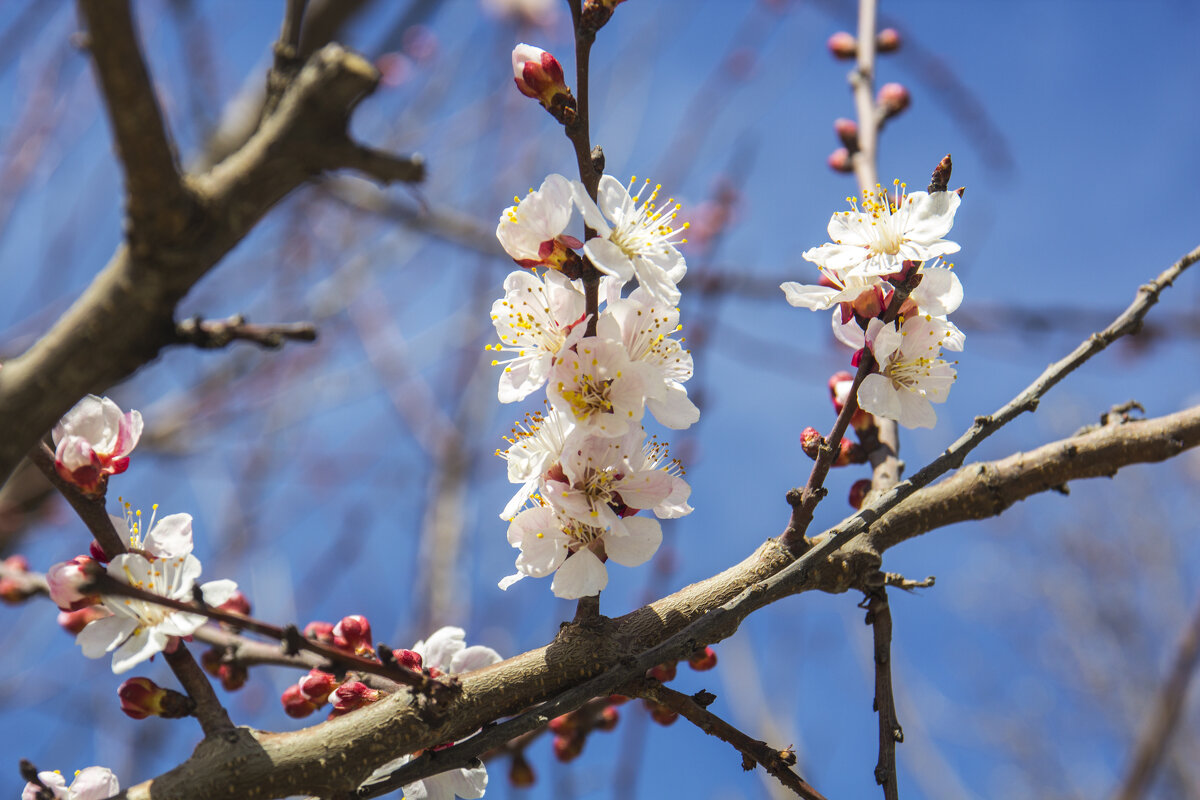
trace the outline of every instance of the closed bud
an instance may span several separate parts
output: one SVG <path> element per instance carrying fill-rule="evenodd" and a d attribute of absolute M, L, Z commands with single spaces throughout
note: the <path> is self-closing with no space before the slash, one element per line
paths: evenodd
<path fill-rule="evenodd" d="M 328 622 L 316 621 L 312 621 L 305 626 L 303 634 L 308 639 L 317 641 L 324 644 L 334 644 L 334 639 L 332 633 L 334 625 Z"/>
<path fill-rule="evenodd" d="M 295 718 L 302 718 L 310 715 L 319 708 L 302 695 L 297 684 L 293 684 L 283 692 L 281 699 L 286 715 Z"/>
<path fill-rule="evenodd" d="M 578 719 L 574 712 L 569 712 L 549 720 L 548 727 L 553 733 L 560 735 L 565 735 L 574 732 L 578 726 Z"/>
<path fill-rule="evenodd" d="M 850 373 L 846 371 L 839 371 L 830 377 L 828 384 L 833 405 L 836 413 L 840 413 L 848 398 L 849 391 L 853 384 L 854 376 Z"/>
<path fill-rule="evenodd" d="M 584 741 L 584 737 L 574 734 L 567 735 L 555 735 L 553 742 L 553 750 L 556 759 L 563 763 L 567 763 L 577 758 L 582 753 Z"/>
<path fill-rule="evenodd" d="M 193 705 L 192 701 L 181 693 L 161 687 L 146 677 L 136 677 L 127 680 L 120 685 L 117 691 L 123 713 L 134 719 L 143 719 L 149 716 L 160 716 L 164 718 L 180 718 L 190 715 Z"/>
<path fill-rule="evenodd" d="M 94 565 L 99 570 L 98 562 L 87 556 L 78 556 L 70 561 L 57 563 L 48 570 L 46 576 L 51 599 L 61 610 L 74 611 L 88 605 L 94 605 L 100 601 L 97 596 L 91 596 L 83 594 L 83 588 L 90 583 L 89 566 Z"/>
<path fill-rule="evenodd" d="M 361 682 L 351 681 L 340 685 L 329 697 L 334 707 L 330 714 L 331 718 L 344 714 L 375 702 L 381 698 L 382 694 L 376 690 L 371 689 Z"/>
<path fill-rule="evenodd" d="M 706 671 L 715 667 L 717 663 L 717 655 L 711 646 L 695 650 L 688 659 L 689 666 L 696 671 Z"/>
<path fill-rule="evenodd" d="M 806 455 L 815 460 L 818 457 L 819 449 L 823 441 L 821 434 L 813 426 L 808 426 L 802 432 L 800 438 L 800 443 L 803 451 Z"/>
<path fill-rule="evenodd" d="M 650 714 L 651 718 L 657 723 L 664 726 L 668 726 L 672 724 L 677 720 L 679 716 L 678 712 L 674 711 L 669 708 L 654 701 L 646 700 L 645 705 Z"/>
<path fill-rule="evenodd" d="M 677 673 L 677 666 L 675 662 L 670 662 L 659 665 L 648 670 L 647 676 L 663 683 L 669 682 L 675 678 Z"/>
<path fill-rule="evenodd" d="M 853 165 L 850 151 L 845 147 L 840 147 L 831 152 L 827 159 L 827 163 L 830 168 L 836 172 L 847 173 L 853 172 Z"/>
<path fill-rule="evenodd" d="M 899 32 L 893 28 L 886 28 L 878 32 L 876 39 L 876 48 L 878 52 L 884 53 L 893 52 L 899 49 L 901 42 L 901 38 Z"/>
<path fill-rule="evenodd" d="M 851 487 L 849 493 L 849 504 L 856 510 L 861 508 L 866 497 L 870 491 L 872 486 L 871 480 L 866 478 L 856 481 Z"/>
<path fill-rule="evenodd" d="M 96 620 L 111 616 L 111 612 L 99 605 L 85 606 L 75 611 L 63 611 L 58 614 L 57 621 L 62 628 L 72 635 L 77 635 L 90 623 Z"/>
<path fill-rule="evenodd" d="M 609 700 L 610 704 L 615 706 L 623 704 L 629 701 L 631 699 L 627 696 L 618 694 L 610 695 Z"/>
<path fill-rule="evenodd" d="M 518 788 L 525 788 L 534 785 L 536 778 L 534 771 L 522 752 L 518 752 L 513 757 L 510 764 L 509 775 L 509 780 L 511 785 Z"/>
<path fill-rule="evenodd" d="M 854 120 L 846 118 L 838 118 L 834 124 L 834 130 L 839 139 L 846 148 L 852 151 L 858 149 L 858 128 L 857 124 Z"/>
<path fill-rule="evenodd" d="M 403 649 L 392 650 L 393 659 L 400 665 L 414 671 L 419 671 L 422 669 L 423 661 L 421 654 L 411 650 Z"/>
<path fill-rule="evenodd" d="M 837 467 L 846 466 L 852 464 L 859 464 L 867 462 L 867 455 L 864 449 L 856 442 L 843 438 L 839 444 L 839 450 L 831 466 Z"/>
<path fill-rule="evenodd" d="M 846 60 L 855 58 L 857 54 L 857 43 L 855 37 L 848 32 L 840 31 L 831 36 L 827 41 L 827 46 L 829 50 L 837 59 Z"/>
<path fill-rule="evenodd" d="M 562 66 L 553 55 L 539 48 L 523 43 L 517 45 L 512 52 L 512 63 L 516 85 L 522 94 L 538 100 L 559 122 L 565 125 L 575 121 L 576 102 L 565 82 Z"/>
<path fill-rule="evenodd" d="M 32 596 L 37 591 L 34 585 L 23 578 L 28 572 L 28 561 L 22 555 L 13 555 L 3 561 L 4 570 L 10 574 L 0 577 L 0 600 L 10 604 L 20 603 Z"/>
<path fill-rule="evenodd" d="M 620 715 L 617 709 L 612 706 L 605 706 L 600 712 L 594 724 L 596 728 L 605 731 L 612 731 L 618 724 Z"/>
<path fill-rule="evenodd" d="M 601 28 L 611 17 L 616 7 L 626 0 L 584 0 L 580 17 L 580 27 L 581 31 L 593 33 Z"/>
<path fill-rule="evenodd" d="M 350 615 L 342 619 L 332 630 L 333 643 L 336 647 L 353 652 L 360 655 L 374 654 L 374 646 L 369 622 L 363 615 Z"/>
<path fill-rule="evenodd" d="M 220 680 L 223 687 L 226 691 L 235 691 L 243 687 L 248 682 L 248 668 L 242 664 L 231 662 L 222 665 L 220 670 L 217 676 Z"/>
<path fill-rule="evenodd" d="M 217 609 L 228 613 L 237 614 L 243 616 L 249 616 L 251 612 L 251 607 L 249 601 L 240 590 L 235 590 L 234 594 L 225 602 L 218 606 Z"/>
<path fill-rule="evenodd" d="M 894 116 L 905 110 L 910 104 L 911 99 L 909 91 L 900 83 L 889 83 L 881 87 L 877 95 L 876 102 L 886 118 Z"/>
<path fill-rule="evenodd" d="M 104 551 L 97 541 L 92 541 L 89 545 L 89 553 L 93 559 L 103 564 L 107 564 L 111 559 Z"/>
<path fill-rule="evenodd" d="M 301 695 L 318 707 L 324 704 L 334 690 L 338 687 L 339 683 L 334 675 L 314 668 L 296 684 Z"/>

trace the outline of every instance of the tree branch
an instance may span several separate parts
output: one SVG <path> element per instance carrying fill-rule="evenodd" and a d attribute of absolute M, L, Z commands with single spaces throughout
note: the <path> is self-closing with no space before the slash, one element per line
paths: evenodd
<path fill-rule="evenodd" d="M 903 732 L 897 718 L 893 693 L 890 658 L 890 648 L 892 636 L 892 621 L 885 586 L 881 585 L 871 590 L 866 599 L 866 623 L 872 627 L 875 674 L 875 690 L 874 707 L 878 715 L 879 743 L 879 756 L 874 772 L 875 780 L 883 789 L 885 800 L 898 800 L 898 783 L 896 771 L 896 744 L 903 741 Z M 876 573 L 879 579 L 883 579 L 882 573 Z"/>
<path fill-rule="evenodd" d="M 179 341 L 203 349 L 217 349 L 225 347 L 234 341 L 248 341 L 270 349 L 280 348 L 287 341 L 298 341 L 311 342 L 316 340 L 317 332 L 313 323 L 289 323 L 262 325 L 248 323 L 242 315 L 235 315 L 223 320 L 207 321 L 197 316 L 176 324 L 176 331 Z"/>

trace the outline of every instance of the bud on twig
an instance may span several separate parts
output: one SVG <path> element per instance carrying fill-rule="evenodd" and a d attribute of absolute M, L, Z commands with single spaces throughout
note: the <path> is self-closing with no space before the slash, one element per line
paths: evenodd
<path fill-rule="evenodd" d="M 813 426 L 808 426 L 802 432 L 800 438 L 800 443 L 803 451 L 806 455 L 815 460 L 818 456 L 820 447 L 823 443 L 823 439 L 820 433 Z"/>
<path fill-rule="evenodd" d="M 848 32 L 841 31 L 832 35 L 827 41 L 827 47 L 834 57 L 841 60 L 846 60 L 855 58 L 857 54 L 857 43 L 855 37 Z"/>
<path fill-rule="evenodd" d="M 512 52 L 512 62 L 515 83 L 522 94 L 538 100 L 551 115 L 562 124 L 567 125 L 574 121 L 576 113 L 576 102 L 565 82 L 562 66 L 553 55 L 539 48 L 523 43 L 517 45 Z"/>
<path fill-rule="evenodd" d="M 853 172 L 853 166 L 849 150 L 844 147 L 840 147 L 831 152 L 827 159 L 828 166 L 836 172 L 847 173 Z"/>
<path fill-rule="evenodd" d="M 904 111 L 910 104 L 911 99 L 909 91 L 900 83 L 888 83 L 881 87 L 877 95 L 876 102 L 885 119 L 893 117 Z"/>
<path fill-rule="evenodd" d="M 518 788 L 523 788 L 531 786 L 536 782 L 536 776 L 531 766 L 522 752 L 517 752 L 512 758 L 509 773 L 509 780 L 511 785 Z"/>
<path fill-rule="evenodd" d="M 714 668 L 717 664 L 717 655 L 712 647 L 704 647 L 693 652 L 688 659 L 689 666 L 696 671 L 706 671 Z"/>
<path fill-rule="evenodd" d="M 856 510 L 861 508 L 864 501 L 871 488 L 872 484 L 871 480 L 866 478 L 856 481 L 851 487 L 849 493 L 849 504 Z"/>
<path fill-rule="evenodd" d="M 162 688 L 146 677 L 136 677 L 126 680 L 118 689 L 118 694 L 121 704 L 121 710 L 133 719 L 143 719 L 149 716 L 160 716 L 164 718 L 180 718 L 191 715 L 194 703 L 188 697 L 176 691 Z"/>
<path fill-rule="evenodd" d="M 899 32 L 893 28 L 886 28 L 878 32 L 876 39 L 876 51 L 882 53 L 887 53 L 897 51 L 901 44 L 901 38 Z"/>

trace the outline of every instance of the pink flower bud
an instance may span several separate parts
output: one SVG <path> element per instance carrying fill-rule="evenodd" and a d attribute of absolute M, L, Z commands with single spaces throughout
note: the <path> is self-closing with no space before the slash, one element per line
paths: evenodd
<path fill-rule="evenodd" d="M 375 702 L 381 698 L 381 693 L 368 687 L 363 683 L 356 681 L 352 681 L 343 684 L 336 689 L 330 697 L 333 707 L 329 717 L 339 716 Z"/>
<path fill-rule="evenodd" d="M 517 45 L 512 52 L 512 63 L 516 85 L 522 94 L 538 100 L 560 123 L 567 124 L 575 119 L 576 102 L 565 82 L 562 66 L 553 55 L 539 48 L 523 43 Z"/>
<path fill-rule="evenodd" d="M 295 718 L 303 718 L 313 713 L 318 707 L 301 694 L 298 685 L 293 684 L 283 692 L 281 699 L 286 715 Z"/>
<path fill-rule="evenodd" d="M 597 729 L 605 731 L 610 731 L 614 729 L 619 722 L 620 715 L 618 710 L 612 706 L 606 706 L 601 711 L 594 724 Z"/>
<path fill-rule="evenodd" d="M 554 734 L 564 735 L 568 734 L 576 730 L 578 726 L 578 716 L 573 712 L 569 712 L 549 720 L 548 727 Z"/>
<path fill-rule="evenodd" d="M 422 669 L 423 661 L 421 654 L 411 650 L 403 649 L 393 650 L 393 656 L 398 664 L 414 671 L 419 671 Z"/>
<path fill-rule="evenodd" d="M 835 120 L 834 127 L 835 132 L 842 144 L 849 150 L 858 150 L 858 127 L 856 121 L 846 118 L 839 118 Z"/>
<path fill-rule="evenodd" d="M 840 147 L 831 152 L 827 159 L 827 163 L 830 168 L 836 172 L 847 173 L 853 172 L 853 165 L 850 152 L 846 147 Z"/>
<path fill-rule="evenodd" d="M 88 605 L 93 605 L 100 601 L 98 597 L 85 595 L 82 590 L 91 580 L 91 568 L 99 569 L 97 562 L 88 556 L 78 556 L 70 561 L 57 563 L 50 568 L 46 575 L 51 600 L 61 609 L 67 611 L 74 611 Z"/>
<path fill-rule="evenodd" d="M 106 564 L 111 561 L 111 557 L 105 553 L 99 543 L 93 540 L 93 541 L 89 543 L 89 554 L 93 559 L 102 564 Z"/>
<path fill-rule="evenodd" d="M 72 635 L 78 635 L 89 623 L 112 615 L 110 611 L 99 605 L 94 605 L 81 608 L 75 611 L 65 611 L 58 613 L 57 622 L 62 628 Z"/>
<path fill-rule="evenodd" d="M 696 671 L 706 671 L 714 668 L 717 663 L 717 655 L 712 647 L 705 647 L 692 653 L 688 660 L 689 666 Z"/>
<path fill-rule="evenodd" d="M 848 499 L 851 506 L 855 509 L 860 509 L 867 495 L 871 489 L 872 484 L 870 479 L 863 478 L 857 481 L 851 486 Z"/>
<path fill-rule="evenodd" d="M 161 687 L 146 677 L 136 677 L 127 680 L 120 685 L 117 692 L 121 703 L 121 710 L 128 716 L 134 719 L 143 719 L 149 716 L 160 716 L 164 718 L 181 718 L 190 714 L 193 705 L 191 700 L 181 693 Z"/>
<path fill-rule="evenodd" d="M 669 682 L 675 678 L 677 673 L 677 665 L 673 662 L 661 664 L 648 670 L 647 676 L 663 683 Z"/>
<path fill-rule="evenodd" d="M 247 616 L 251 615 L 251 606 L 248 600 L 240 590 L 235 590 L 232 596 L 226 601 L 217 607 L 216 609 L 229 613 Z"/>
<path fill-rule="evenodd" d="M 848 32 L 840 31 L 831 36 L 827 41 L 827 47 L 835 58 L 843 60 L 854 59 L 857 55 L 857 45 L 856 38 Z"/>
<path fill-rule="evenodd" d="M 889 83 L 881 87 L 876 98 L 877 105 L 883 110 L 885 118 L 894 116 L 905 110 L 909 105 L 911 100 L 909 92 L 904 86 L 898 83 Z"/>
<path fill-rule="evenodd" d="M 511 785 L 518 788 L 523 788 L 531 786 L 536 782 L 536 777 L 534 771 L 522 752 L 517 752 L 512 758 L 508 777 Z"/>
<path fill-rule="evenodd" d="M 326 622 L 318 621 L 314 621 L 307 624 L 304 629 L 303 634 L 306 638 L 330 645 L 334 644 L 334 638 L 332 632 L 334 628 L 333 624 Z"/>
<path fill-rule="evenodd" d="M 800 438 L 801 448 L 806 455 L 815 460 L 818 457 L 819 449 L 823 441 L 821 434 L 813 426 L 808 426 L 802 432 Z"/>
<path fill-rule="evenodd" d="M 657 723 L 664 726 L 668 726 L 677 721 L 679 714 L 667 707 L 658 703 L 646 699 L 645 706 L 650 712 L 651 718 Z"/>
<path fill-rule="evenodd" d="M 835 467 L 845 466 L 851 464 L 856 464 L 865 463 L 867 459 L 867 455 L 864 449 L 856 442 L 843 438 L 839 444 L 839 451 L 831 465 Z"/>
<path fill-rule="evenodd" d="M 883 53 L 893 52 L 899 49 L 901 42 L 901 38 L 899 32 L 893 28 L 886 28 L 878 32 L 876 39 L 876 48 L 878 52 Z"/>
<path fill-rule="evenodd" d="M 318 707 L 324 704 L 328 699 L 330 694 L 338 687 L 340 682 L 332 674 L 313 668 L 308 675 L 302 678 L 297 684 L 301 695 Z"/>
<path fill-rule="evenodd" d="M 363 615 L 350 615 L 342 619 L 332 630 L 333 644 L 338 647 L 361 655 L 374 652 L 374 646 L 369 622 Z"/>
<path fill-rule="evenodd" d="M 845 404 L 850 389 L 853 383 L 854 376 L 850 373 L 846 371 L 839 371 L 830 377 L 828 385 L 832 402 L 836 413 L 840 413 Z"/>
<path fill-rule="evenodd" d="M 143 425 L 140 413 L 134 410 L 123 414 L 111 399 L 88 395 L 66 414 L 54 429 L 52 435 L 55 446 L 55 467 L 60 476 L 87 494 L 98 495 L 104 492 L 108 475 L 123 473 L 129 466 L 129 455 L 139 440 Z"/>
<path fill-rule="evenodd" d="M 555 735 L 553 742 L 553 750 L 555 758 L 563 763 L 567 763 L 575 759 L 581 755 L 585 738 L 577 734 L 569 735 Z"/>

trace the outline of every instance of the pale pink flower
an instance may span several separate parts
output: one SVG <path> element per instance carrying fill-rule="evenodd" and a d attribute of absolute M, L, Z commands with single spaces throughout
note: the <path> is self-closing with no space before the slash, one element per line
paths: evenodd
<path fill-rule="evenodd" d="M 544 385 L 557 356 L 581 339 L 585 331 L 583 323 L 585 296 L 561 273 L 548 271 L 543 280 L 533 273 L 517 271 L 509 274 L 504 283 L 506 294 L 492 305 L 491 319 L 501 343 L 485 346 L 488 350 L 506 355 L 493 361 L 493 365 L 504 367 L 499 381 L 498 398 L 503 403 L 520 401 Z"/>
<path fill-rule="evenodd" d="M 51 790 L 55 800 L 104 800 L 119 793 L 119 783 L 112 771 L 104 767 L 92 766 L 76 772 L 72 783 L 68 786 L 64 777 L 57 771 L 44 771 L 38 773 L 38 777 L 45 786 Z M 41 789 L 35 784 L 31 782 L 25 785 L 22 794 L 22 800 L 36 800 Z"/>
<path fill-rule="evenodd" d="M 129 454 L 137 444 L 143 429 L 141 413 L 135 410 L 123 414 L 118 406 L 106 397 L 87 395 L 66 414 L 53 430 L 52 435 L 55 446 L 55 466 L 60 476 L 89 493 L 97 493 L 103 488 L 108 475 L 123 473 L 129 465 Z"/>
<path fill-rule="evenodd" d="M 547 392 L 551 404 L 575 422 L 577 435 L 622 436 L 640 421 L 644 412 L 645 398 L 643 382 L 635 370 L 623 345 L 619 342 L 597 337 L 579 339 L 573 350 L 560 353 L 549 376 Z"/>
<path fill-rule="evenodd" d="M 531 191 L 523 198 L 514 198 L 517 204 L 507 208 L 502 212 L 496 231 L 496 236 L 507 253 L 522 267 L 533 267 L 541 265 L 561 266 L 568 254 L 568 250 L 582 248 L 582 242 L 563 233 L 574 211 L 572 183 L 562 175 L 552 173 L 543 182 L 538 191 Z"/>
<path fill-rule="evenodd" d="M 954 368 L 939 357 L 944 340 L 954 336 L 943 320 L 918 316 L 905 321 L 899 330 L 878 320 L 872 320 L 865 335 L 878 364 L 878 370 L 865 378 L 858 391 L 859 404 L 864 411 L 882 417 L 893 419 L 908 428 L 923 427 L 933 428 L 937 420 L 931 402 L 943 403 L 956 376 Z"/>

